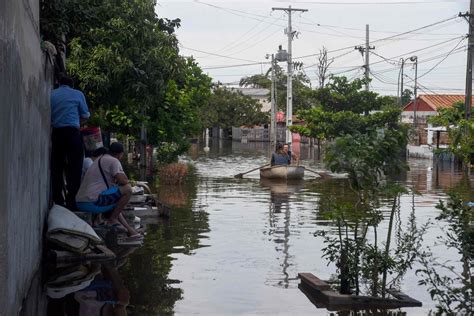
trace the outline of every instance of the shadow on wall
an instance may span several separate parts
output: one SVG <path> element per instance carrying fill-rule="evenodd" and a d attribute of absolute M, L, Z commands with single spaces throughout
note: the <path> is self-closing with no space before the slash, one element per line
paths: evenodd
<path fill-rule="evenodd" d="M 41 49 L 39 29 L 39 1 L 35 0 L 18 1 L 14 0 L 0 1 L 0 35 L 0 99 L 0 142 L 2 146 L 0 153 L 0 234 L 0 306 L 0 315 L 15 315 L 19 313 L 23 300 L 31 285 L 40 262 L 42 246 L 42 233 L 46 214 L 49 207 L 49 179 L 50 99 L 52 67 Z"/>

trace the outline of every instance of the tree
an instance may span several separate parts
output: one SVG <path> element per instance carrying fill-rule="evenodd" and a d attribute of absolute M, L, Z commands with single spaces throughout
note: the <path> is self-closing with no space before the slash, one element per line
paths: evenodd
<path fill-rule="evenodd" d="M 318 58 L 317 69 L 316 73 L 318 78 L 319 86 L 319 88 L 324 88 L 327 78 L 327 72 L 330 66 L 334 61 L 334 58 L 328 59 L 328 53 L 327 49 L 323 46 L 323 47 L 320 51 L 319 57 Z"/>
<path fill-rule="evenodd" d="M 149 135 L 149 142 L 156 145 L 166 143 L 171 146 L 159 146 L 172 150 L 175 156 L 186 150 L 187 138 L 198 132 L 201 127 L 199 119 L 200 107 L 206 104 L 210 94 L 211 79 L 206 76 L 192 59 L 185 58 L 179 55 L 178 41 L 174 32 L 180 25 L 180 19 L 171 20 L 158 18 L 155 12 L 156 0 L 107 0 L 103 1 L 91 0 L 73 0 L 65 1 L 53 0 L 42 4 L 42 34 L 54 42 L 65 37 L 68 50 L 68 69 L 86 95 L 92 113 L 91 124 L 98 124 L 104 129 L 138 137 L 140 122 L 145 122 Z"/>
<path fill-rule="evenodd" d="M 315 103 L 320 105 L 298 112 L 298 117 L 305 121 L 305 126 L 293 126 L 292 131 L 297 132 L 303 135 L 324 140 L 329 140 L 346 135 L 365 134 L 377 129 L 388 128 L 390 129 L 399 127 L 398 121 L 401 113 L 400 109 L 396 107 L 393 101 L 390 97 L 381 97 L 376 93 L 362 90 L 364 80 L 357 79 L 351 82 L 344 77 L 331 77 L 331 82 L 326 85 L 326 87 L 319 89 L 314 92 Z M 360 114 L 371 111 L 371 114 L 364 116 Z"/>
<path fill-rule="evenodd" d="M 412 225 L 405 235 L 408 242 L 403 247 L 390 250 L 390 246 L 395 213 L 398 207 L 398 196 L 406 190 L 391 181 L 391 176 L 399 174 L 406 166 L 400 154 L 406 149 L 408 128 L 400 123 L 401 110 L 394 105 L 392 98 L 380 97 L 375 93 L 362 90 L 363 80 L 348 81 L 345 77 L 332 77 L 330 83 L 316 91 L 316 97 L 320 105 L 316 107 L 298 112 L 298 116 L 305 121 L 305 126 L 293 126 L 291 130 L 308 136 L 326 140 L 324 162 L 329 169 L 334 172 L 347 174 L 349 183 L 355 197 L 352 203 L 345 201 L 335 201 L 326 204 L 331 208 L 326 211 L 328 218 L 336 222 L 338 229 L 338 237 L 329 237 L 323 232 L 318 235 L 323 237 L 326 246 L 323 250 L 324 256 L 331 262 L 335 262 L 339 274 L 341 293 L 350 294 L 354 288 L 357 295 L 361 292 L 360 280 L 364 281 L 373 296 L 385 296 L 388 282 L 395 283 L 403 275 L 414 260 L 411 255 L 404 259 L 392 255 L 408 249 L 411 253 L 419 244 L 423 230 L 419 231 Z M 390 222 L 384 250 L 378 242 L 377 228 L 384 216 L 380 209 L 380 195 L 391 198 Z M 374 234 L 373 242 L 369 243 L 367 239 L 369 227 Z M 387 280 L 390 273 L 392 280 Z"/>
<path fill-rule="evenodd" d="M 447 129 L 449 141 L 449 151 L 452 153 L 464 163 L 471 163 L 474 159 L 474 117 L 467 120 L 464 117 L 465 106 L 463 102 L 457 102 L 451 107 L 443 108 L 438 111 L 438 115 L 429 118 L 428 122 L 438 126 L 443 126 Z"/>
<path fill-rule="evenodd" d="M 401 105 L 404 106 L 408 104 L 412 99 L 413 95 L 413 91 L 409 89 L 404 89 L 401 96 Z"/>
<path fill-rule="evenodd" d="M 220 86 L 215 88 L 206 107 L 202 111 L 201 115 L 205 127 L 218 126 L 222 128 L 231 128 L 232 126 L 253 125 L 268 123 L 269 120 L 268 113 L 261 112 L 262 105 L 256 100 L 244 95 L 239 91 L 237 92 Z"/>
<path fill-rule="evenodd" d="M 293 76 L 293 107 L 295 111 L 302 109 L 308 109 L 315 105 L 314 92 L 309 86 L 310 82 L 309 78 L 302 72 L 295 72 Z M 278 65 L 275 66 L 276 88 L 276 92 L 277 106 L 278 110 L 286 111 L 287 77 L 283 69 Z M 246 87 L 271 89 L 271 68 L 264 74 L 259 74 L 245 77 L 240 80 L 240 86 Z M 268 96 L 270 99 L 270 90 Z"/>

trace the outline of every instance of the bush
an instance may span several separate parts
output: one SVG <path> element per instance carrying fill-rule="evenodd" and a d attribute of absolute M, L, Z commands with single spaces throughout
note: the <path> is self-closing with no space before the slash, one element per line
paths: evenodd
<path fill-rule="evenodd" d="M 187 165 L 182 163 L 173 163 L 164 166 L 160 168 L 159 175 L 159 177 L 160 183 L 167 184 L 180 184 L 184 182 L 184 180 L 188 174 L 189 170 Z"/>

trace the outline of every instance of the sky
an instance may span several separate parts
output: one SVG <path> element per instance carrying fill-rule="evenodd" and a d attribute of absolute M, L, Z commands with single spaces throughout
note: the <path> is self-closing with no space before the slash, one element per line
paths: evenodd
<path fill-rule="evenodd" d="M 466 66 L 468 22 L 457 14 L 469 11 L 469 0 L 329 0 L 315 1 L 243 0 L 239 1 L 221 0 L 158 0 L 156 12 L 160 18 L 181 18 L 181 26 L 177 31 L 181 55 L 194 57 L 204 71 L 217 82 L 236 84 L 243 77 L 266 72 L 270 65 L 266 54 L 276 53 L 280 44 L 287 50 L 288 41 L 284 31 L 288 24 L 288 16 L 285 11 L 271 10 L 275 7 L 307 9 L 307 12 L 293 12 L 292 17 L 293 30 L 299 32 L 293 43 L 293 61 L 303 62 L 303 70 L 311 80 L 313 86 L 317 84 L 316 66 L 320 50 L 324 47 L 329 51 L 328 57 L 334 59 L 328 73 L 345 76 L 350 79 L 362 78 L 364 60 L 360 52 L 353 47 L 365 44 L 365 26 L 369 24 L 370 45 L 375 47 L 369 56 L 372 82 L 369 89 L 384 95 L 397 95 L 400 66 L 400 58 L 418 57 L 418 94 L 464 94 Z M 415 73 L 413 62 L 407 61 L 404 68 L 405 87 L 413 90 Z M 285 63 L 281 63 L 282 68 L 286 69 Z"/>

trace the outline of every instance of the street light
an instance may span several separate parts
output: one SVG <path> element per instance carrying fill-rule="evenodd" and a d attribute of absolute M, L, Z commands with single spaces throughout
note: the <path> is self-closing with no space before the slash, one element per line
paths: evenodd
<path fill-rule="evenodd" d="M 416 131 L 417 123 L 416 111 L 417 109 L 417 72 L 418 60 L 417 56 L 413 56 L 409 58 L 410 60 L 411 61 L 415 63 L 415 74 L 414 93 L 414 117 L 413 121 Z"/>

